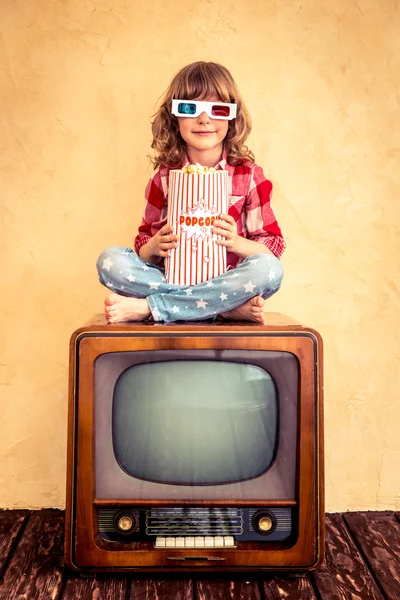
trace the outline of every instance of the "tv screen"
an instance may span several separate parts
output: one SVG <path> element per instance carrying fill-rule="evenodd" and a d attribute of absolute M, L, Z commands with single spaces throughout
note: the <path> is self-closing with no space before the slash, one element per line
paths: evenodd
<path fill-rule="evenodd" d="M 278 406 L 276 389 L 272 378 L 266 370 L 255 365 L 203 360 L 176 361 L 136 365 L 128 368 L 119 377 L 113 390 L 112 437 L 115 456 L 122 469 L 131 476 L 139 479 L 166 484 L 199 485 L 213 485 L 245 481 L 257 477 L 266 472 L 273 460 L 277 441 Z"/>
<path fill-rule="evenodd" d="M 114 498 L 144 500 L 205 500 L 255 499 L 267 493 L 271 499 L 295 499 L 295 488 L 299 371 L 298 359 L 289 352 L 245 350 L 155 350 L 150 351 L 106 352 L 96 358 L 94 369 L 96 497 L 100 499 Z"/>

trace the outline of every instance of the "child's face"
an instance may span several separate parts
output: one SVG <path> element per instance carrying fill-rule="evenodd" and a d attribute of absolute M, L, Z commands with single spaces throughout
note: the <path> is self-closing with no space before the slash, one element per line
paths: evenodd
<path fill-rule="evenodd" d="M 210 118 L 205 111 L 197 117 L 178 117 L 179 128 L 181 135 L 187 146 L 187 152 L 189 159 L 196 158 L 196 162 L 202 162 L 200 157 L 205 155 L 219 156 L 215 162 L 216 164 L 222 155 L 223 147 L 223 141 L 227 134 L 229 121 L 225 120 Z M 220 101 L 215 97 L 203 99 L 201 100 L 213 101 Z"/>

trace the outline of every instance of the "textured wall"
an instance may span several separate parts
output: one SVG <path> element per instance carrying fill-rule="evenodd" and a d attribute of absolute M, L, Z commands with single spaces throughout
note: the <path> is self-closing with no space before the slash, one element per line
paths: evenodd
<path fill-rule="evenodd" d="M 400 9 L 398 0 L 315 0 L 301 1 L 155 0 L 2 0 L 0 7 L 0 143 L 2 307 L 0 446 L 0 505 L 38 507 L 64 505 L 68 342 L 70 333 L 102 308 L 104 293 L 96 279 L 94 263 L 102 248 L 114 243 L 131 244 L 140 218 L 144 187 L 151 171 L 146 156 L 150 150 L 150 119 L 156 102 L 174 74 L 182 65 L 197 59 L 216 60 L 231 69 L 253 114 L 254 128 L 248 144 L 275 185 L 274 205 L 289 245 L 283 261 L 286 274 L 281 292 L 269 301 L 269 310 L 284 312 L 320 330 L 325 340 L 327 510 L 400 508 L 400 456 L 398 437 L 400 376 L 399 309 L 399 137 Z"/>

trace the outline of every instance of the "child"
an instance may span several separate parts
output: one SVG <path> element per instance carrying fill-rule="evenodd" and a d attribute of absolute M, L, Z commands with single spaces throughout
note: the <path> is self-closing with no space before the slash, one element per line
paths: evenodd
<path fill-rule="evenodd" d="M 279 289 L 283 273 L 279 260 L 285 247 L 281 232 L 270 204 L 272 185 L 265 177 L 261 168 L 255 164 L 253 154 L 244 144 L 250 132 L 251 120 L 235 83 L 229 71 L 221 65 L 210 62 L 197 62 L 184 67 L 173 79 L 152 122 L 153 143 L 157 155 L 152 161 L 156 170 L 149 182 L 145 191 L 146 202 L 143 219 L 134 245 L 136 253 L 128 247 L 113 247 L 103 251 L 97 262 L 100 282 L 113 292 L 105 299 L 105 315 L 109 323 L 144 320 L 153 317 L 154 321 L 200 320 L 221 317 L 228 319 L 246 320 L 264 323 L 264 301 Z M 229 192 L 229 214 L 221 214 L 214 223 L 213 232 L 220 236 L 216 243 L 226 247 L 228 270 L 222 275 L 204 283 L 193 286 L 167 284 L 164 274 L 163 261 L 177 245 L 178 236 L 174 235 L 172 227 L 166 224 L 168 195 L 169 170 L 197 163 L 203 166 L 228 170 Z M 173 98 L 191 102 L 179 104 L 183 109 L 183 114 L 171 106 Z M 215 101 L 221 112 L 215 113 Z"/>

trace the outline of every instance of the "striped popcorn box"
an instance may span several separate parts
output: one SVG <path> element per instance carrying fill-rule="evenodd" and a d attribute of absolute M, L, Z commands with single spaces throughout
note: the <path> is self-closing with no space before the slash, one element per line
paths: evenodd
<path fill-rule="evenodd" d="M 222 170 L 203 173 L 189 173 L 178 170 L 171 170 L 169 180 L 168 214 L 167 221 L 174 229 L 174 233 L 180 236 L 177 249 L 171 249 L 171 255 L 165 259 L 167 283 L 183 285 L 195 285 L 213 278 L 222 274 L 226 271 L 226 248 L 215 243 L 217 236 L 211 232 L 212 224 L 219 214 L 228 212 L 228 197 L 227 193 L 228 175 L 227 171 Z"/>

